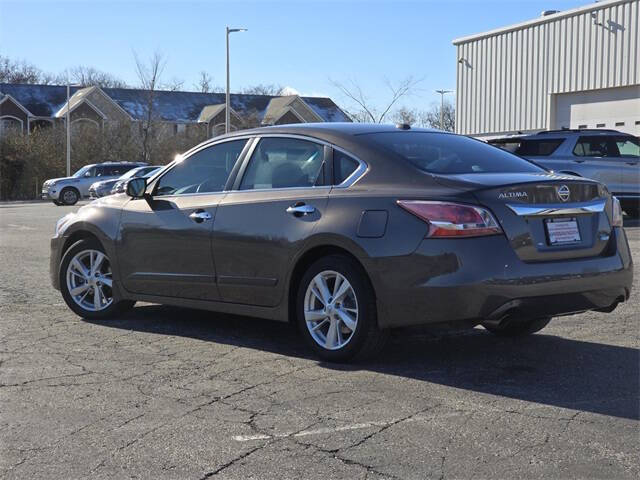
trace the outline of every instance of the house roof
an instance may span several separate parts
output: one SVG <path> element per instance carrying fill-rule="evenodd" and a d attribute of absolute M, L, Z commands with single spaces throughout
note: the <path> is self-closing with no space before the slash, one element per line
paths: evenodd
<path fill-rule="evenodd" d="M 163 91 L 155 91 L 154 96 L 154 110 L 162 120 L 179 123 L 197 122 L 201 113 L 206 106 L 225 104 L 225 93 L 210 93 Z M 0 93 L 10 95 L 36 116 L 53 117 L 66 103 L 66 86 L 19 84 L 0 84 Z M 143 119 L 148 97 L 148 91 L 137 89 L 113 88 L 103 88 L 102 91 L 135 119 Z M 308 106 L 326 122 L 350 121 L 346 114 L 328 97 L 301 97 Z M 262 119 L 271 100 L 279 97 L 264 95 L 231 94 L 231 108 L 237 112 L 249 112 L 255 110 Z M 70 92 L 74 96 L 81 88 L 71 86 Z"/>

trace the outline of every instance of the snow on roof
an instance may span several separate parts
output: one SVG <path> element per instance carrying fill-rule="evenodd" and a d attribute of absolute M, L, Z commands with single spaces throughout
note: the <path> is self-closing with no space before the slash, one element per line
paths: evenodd
<path fill-rule="evenodd" d="M 155 91 L 153 95 L 154 113 L 165 121 L 180 123 L 197 122 L 205 106 L 225 104 L 225 93 L 209 93 L 165 91 Z M 52 117 L 64 107 L 66 102 L 66 85 L 0 84 L 0 93 L 10 95 L 31 112 L 34 116 Z M 146 90 L 118 88 L 103 88 L 102 91 L 135 119 L 144 119 L 150 93 Z M 265 95 L 231 94 L 231 108 L 240 113 L 256 112 L 259 118 L 263 117 L 270 101 L 277 97 Z M 314 97 L 300 97 L 306 104 L 326 122 L 349 121 L 348 117 L 330 98 Z M 79 87 L 71 87 L 72 105 L 81 99 L 83 94 L 78 91 L 86 90 Z"/>

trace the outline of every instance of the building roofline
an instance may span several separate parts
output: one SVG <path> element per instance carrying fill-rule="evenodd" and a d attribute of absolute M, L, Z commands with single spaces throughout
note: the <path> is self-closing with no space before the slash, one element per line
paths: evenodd
<path fill-rule="evenodd" d="M 604 1 L 593 3 L 587 5 L 545 16 L 543 16 L 530 20 L 480 33 L 457 38 L 452 41 L 452 44 L 456 46 L 462 44 L 481 39 L 521 29 L 535 25 L 553 22 L 560 19 L 577 15 L 587 12 L 595 11 L 620 4 L 626 3 L 630 3 L 634 0 L 604 0 Z"/>

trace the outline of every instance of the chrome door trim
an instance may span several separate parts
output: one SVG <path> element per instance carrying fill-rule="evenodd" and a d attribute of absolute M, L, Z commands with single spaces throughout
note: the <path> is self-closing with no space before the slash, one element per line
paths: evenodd
<path fill-rule="evenodd" d="M 506 204 L 507 207 L 519 216 L 536 216 L 559 215 L 579 215 L 605 212 L 606 200 L 597 200 L 595 201 L 578 204 L 574 204 L 570 206 L 550 205 L 522 205 Z"/>

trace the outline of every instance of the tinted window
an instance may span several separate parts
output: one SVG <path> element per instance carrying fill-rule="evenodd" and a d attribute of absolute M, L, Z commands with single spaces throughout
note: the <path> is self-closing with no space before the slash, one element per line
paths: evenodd
<path fill-rule="evenodd" d="M 611 144 L 610 139 L 604 136 L 600 136 L 596 137 L 580 137 L 574 149 L 573 153 L 578 156 L 604 157 L 611 156 L 616 156 L 617 152 L 614 153 L 611 148 Z"/>
<path fill-rule="evenodd" d="M 544 170 L 525 160 L 504 150 L 487 144 L 481 141 L 458 135 L 422 132 L 399 131 L 363 135 L 377 144 L 394 152 L 407 160 L 420 169 L 425 171 L 444 174 L 481 173 L 539 172 Z"/>
<path fill-rule="evenodd" d="M 324 146 L 308 141 L 290 138 L 263 138 L 257 146 L 253 154 L 240 186 L 240 190 L 298 187 L 309 187 L 323 183 Z"/>
<path fill-rule="evenodd" d="M 334 183 L 338 185 L 345 181 L 350 175 L 354 173 L 359 166 L 359 162 L 351 157 L 339 151 L 334 150 Z"/>
<path fill-rule="evenodd" d="M 516 154 L 523 156 L 550 156 L 564 141 L 564 139 L 523 139 L 520 144 L 520 145 L 515 151 Z"/>
<path fill-rule="evenodd" d="M 199 151 L 178 163 L 159 179 L 156 189 L 156 195 L 175 195 L 193 193 L 203 193 L 218 192 L 223 190 L 230 173 L 247 141 L 246 139 L 224 142 Z"/>

